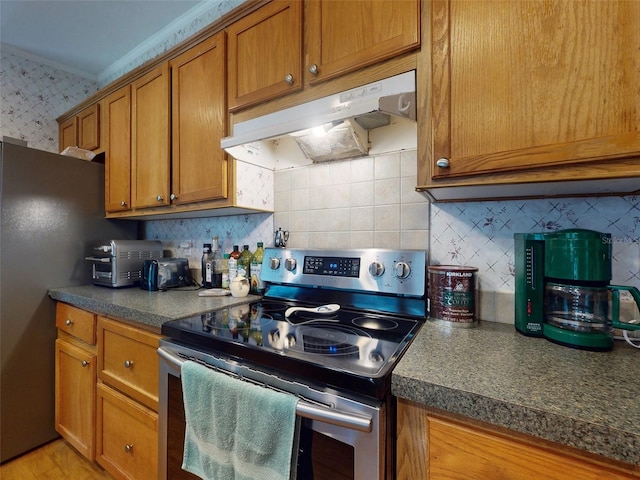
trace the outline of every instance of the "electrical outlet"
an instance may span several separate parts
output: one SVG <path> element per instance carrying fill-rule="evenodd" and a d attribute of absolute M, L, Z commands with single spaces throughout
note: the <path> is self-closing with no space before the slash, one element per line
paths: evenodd
<path fill-rule="evenodd" d="M 193 241 L 189 240 L 183 240 L 178 242 L 178 249 L 180 253 L 181 256 L 185 256 L 188 257 L 192 255 Z"/>

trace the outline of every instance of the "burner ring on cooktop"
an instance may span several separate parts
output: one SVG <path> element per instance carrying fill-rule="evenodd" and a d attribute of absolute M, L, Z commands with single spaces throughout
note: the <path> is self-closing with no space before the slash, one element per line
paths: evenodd
<path fill-rule="evenodd" d="M 375 318 L 363 316 L 362 317 L 358 317 L 352 320 L 352 323 L 357 326 L 363 328 L 382 331 L 383 330 L 392 330 L 398 328 L 398 323 L 394 320 L 383 318 Z"/>
<path fill-rule="evenodd" d="M 260 309 L 264 312 L 273 312 L 284 311 L 287 307 L 287 303 L 279 301 L 274 301 L 262 300 L 253 306 Z"/>

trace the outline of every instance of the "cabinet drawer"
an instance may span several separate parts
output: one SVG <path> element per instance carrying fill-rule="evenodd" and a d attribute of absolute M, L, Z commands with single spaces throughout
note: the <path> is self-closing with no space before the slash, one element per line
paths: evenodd
<path fill-rule="evenodd" d="M 92 313 L 72 306 L 64 303 L 58 302 L 56 306 L 56 327 L 61 330 L 79 339 L 88 344 L 92 345 L 96 345 L 96 315 Z"/>
<path fill-rule="evenodd" d="M 159 366 L 157 352 L 160 336 L 104 317 L 98 317 L 98 375 L 101 380 L 155 411 L 158 411 L 158 388 Z"/>
<path fill-rule="evenodd" d="M 158 414 L 138 404 L 122 394 L 103 384 L 97 384 L 97 451 L 96 458 L 98 463 L 116 478 L 121 479 L 140 479 L 144 480 L 157 478 L 158 450 Z"/>

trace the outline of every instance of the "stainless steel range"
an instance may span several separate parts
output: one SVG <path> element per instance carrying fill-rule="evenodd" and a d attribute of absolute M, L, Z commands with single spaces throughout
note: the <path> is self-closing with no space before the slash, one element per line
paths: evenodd
<path fill-rule="evenodd" d="M 345 478 L 361 479 L 390 478 L 393 467 L 393 403 L 389 393 L 392 369 L 424 322 L 426 314 L 426 274 L 427 256 L 425 251 L 368 249 L 350 250 L 314 250 L 267 248 L 264 255 L 262 276 L 267 289 L 261 301 L 166 323 L 161 332 L 169 338 L 161 342 L 161 393 L 160 406 L 161 460 L 160 471 L 169 478 L 178 478 L 171 465 L 172 447 L 165 443 L 173 414 L 181 405 L 171 405 L 170 399 L 181 395 L 170 391 L 178 376 L 181 362 L 191 359 L 248 381 L 291 393 L 300 397 L 298 414 L 304 418 L 297 478 L 312 479 L 336 478 L 336 465 L 343 466 Z M 345 457 L 336 462 L 336 450 Z"/>

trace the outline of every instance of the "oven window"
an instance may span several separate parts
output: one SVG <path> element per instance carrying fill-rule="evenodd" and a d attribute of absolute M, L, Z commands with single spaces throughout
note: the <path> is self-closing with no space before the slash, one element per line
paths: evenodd
<path fill-rule="evenodd" d="M 354 447 L 312 430 L 312 420 L 303 419 L 300 434 L 300 451 L 297 470 L 297 480 L 354 480 Z M 199 480 L 197 476 L 181 469 L 184 448 L 185 420 L 183 397 L 180 378 L 168 374 L 168 381 L 167 466 L 167 479 L 174 480 Z"/>
<path fill-rule="evenodd" d="M 310 426 L 310 421 L 305 420 L 302 427 L 300 441 L 300 451 L 298 462 L 297 480 L 354 480 L 354 448 L 335 439 L 312 430 Z M 307 455 L 308 451 L 312 454 Z"/>

